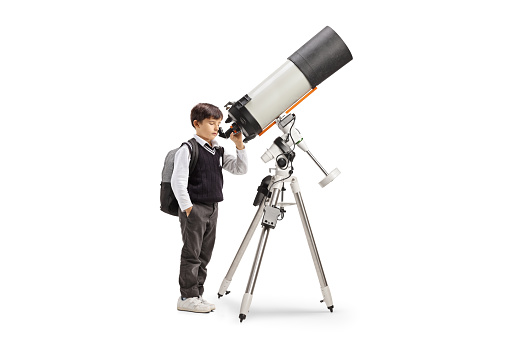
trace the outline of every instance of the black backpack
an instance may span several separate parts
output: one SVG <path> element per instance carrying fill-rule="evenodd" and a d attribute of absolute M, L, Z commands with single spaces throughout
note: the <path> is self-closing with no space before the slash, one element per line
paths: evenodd
<path fill-rule="evenodd" d="M 194 171 L 198 159 L 199 149 L 199 145 L 196 140 L 197 139 L 192 138 L 182 144 L 180 147 L 169 151 L 165 159 L 162 174 L 162 178 L 160 192 L 160 210 L 174 216 L 178 216 L 179 206 L 171 186 L 171 179 L 174 167 L 174 161 L 175 155 L 180 148 L 185 145 L 189 148 L 191 157 L 189 165 L 189 175 Z M 224 148 L 221 146 L 219 150 L 222 158 L 224 158 Z"/>

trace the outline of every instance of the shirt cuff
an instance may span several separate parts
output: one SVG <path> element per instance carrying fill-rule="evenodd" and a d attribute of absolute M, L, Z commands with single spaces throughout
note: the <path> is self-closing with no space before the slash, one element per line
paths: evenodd
<path fill-rule="evenodd" d="M 187 209 L 193 206 L 193 204 L 191 203 L 187 204 L 183 205 L 185 206 L 181 206 L 181 209 L 183 213 L 186 209 Z"/>

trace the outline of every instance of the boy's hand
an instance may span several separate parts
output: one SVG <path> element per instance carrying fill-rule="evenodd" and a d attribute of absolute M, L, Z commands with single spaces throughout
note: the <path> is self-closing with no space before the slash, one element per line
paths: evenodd
<path fill-rule="evenodd" d="M 189 208 L 185 210 L 186 212 L 186 214 L 188 217 L 193 207 L 192 205 L 190 208 L 189 206 Z"/>
<path fill-rule="evenodd" d="M 230 138 L 235 144 L 237 149 L 241 150 L 245 148 L 245 145 L 243 144 L 242 137 L 243 136 L 241 132 L 236 133 L 238 134 L 230 134 Z"/>

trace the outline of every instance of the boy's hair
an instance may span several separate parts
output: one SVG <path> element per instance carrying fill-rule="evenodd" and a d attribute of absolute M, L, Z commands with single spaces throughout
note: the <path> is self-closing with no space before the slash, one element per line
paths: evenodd
<path fill-rule="evenodd" d="M 223 115 L 219 108 L 211 104 L 205 103 L 200 103 L 192 108 L 190 117 L 193 128 L 194 126 L 193 121 L 196 120 L 199 122 L 209 118 L 216 119 L 223 119 Z"/>

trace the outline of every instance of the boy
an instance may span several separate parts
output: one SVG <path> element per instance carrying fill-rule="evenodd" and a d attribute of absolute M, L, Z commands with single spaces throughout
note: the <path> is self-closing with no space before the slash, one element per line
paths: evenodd
<path fill-rule="evenodd" d="M 207 265 L 211 258 L 215 240 L 216 225 L 218 214 L 218 202 L 223 200 L 222 190 L 223 184 L 222 168 L 234 174 L 245 174 L 247 170 L 247 157 L 241 133 L 230 135 L 230 139 L 235 143 L 237 149 L 236 156 L 226 154 L 222 157 L 218 143 L 215 139 L 223 116 L 219 108 L 211 104 L 199 103 L 191 111 L 191 122 L 196 131 L 194 138 L 198 142 L 199 152 L 197 164 L 193 172 L 189 173 L 190 152 L 187 146 L 181 147 L 175 155 L 174 168 L 171 181 L 171 185 L 179 205 L 179 214 L 183 243 L 181 255 L 179 282 L 181 295 L 178 300 L 177 310 L 204 313 L 208 313 L 216 307 L 202 298 L 207 271 Z"/>

